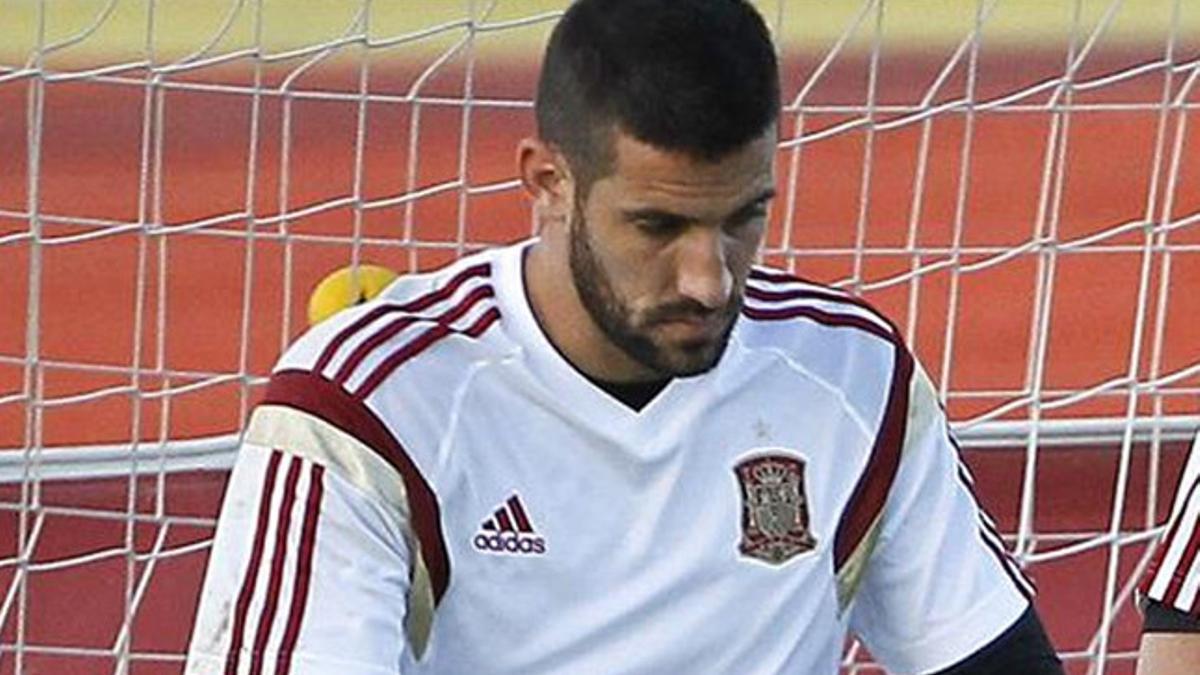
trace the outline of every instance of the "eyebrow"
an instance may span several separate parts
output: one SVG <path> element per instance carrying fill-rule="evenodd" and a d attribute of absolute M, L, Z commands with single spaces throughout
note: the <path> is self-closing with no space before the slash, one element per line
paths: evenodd
<path fill-rule="evenodd" d="M 691 217 L 657 208 L 649 207 L 623 211 L 622 215 L 627 221 L 638 220 L 656 220 L 680 224 L 691 223 L 697 220 Z M 734 209 L 724 220 L 731 220 L 743 215 L 750 211 L 763 205 L 775 197 L 778 192 L 773 188 L 767 188 L 756 196 Z"/>
<path fill-rule="evenodd" d="M 756 197 L 748 201 L 736 209 L 726 220 L 732 220 L 764 205 L 776 196 L 776 190 L 773 188 L 767 188 Z"/>

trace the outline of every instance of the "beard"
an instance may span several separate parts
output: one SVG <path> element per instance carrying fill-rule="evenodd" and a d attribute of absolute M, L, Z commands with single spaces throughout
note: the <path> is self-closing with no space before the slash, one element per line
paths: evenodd
<path fill-rule="evenodd" d="M 591 244 L 589 230 L 581 208 L 577 204 L 569 233 L 570 245 L 569 263 L 573 280 L 582 303 L 593 321 L 613 344 L 638 363 L 665 377 L 685 377 L 699 375 L 712 369 L 723 355 L 742 304 L 741 290 L 735 289 L 726 305 L 717 309 L 708 308 L 695 300 L 683 299 L 646 310 L 640 316 L 619 297 L 607 272 L 598 259 Z M 713 337 L 705 337 L 688 340 L 670 341 L 655 336 L 653 328 L 674 319 L 698 318 L 721 323 L 721 330 Z"/>

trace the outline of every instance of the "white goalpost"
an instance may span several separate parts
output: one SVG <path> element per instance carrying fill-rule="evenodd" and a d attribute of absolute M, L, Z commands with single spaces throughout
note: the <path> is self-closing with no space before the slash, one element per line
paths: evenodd
<path fill-rule="evenodd" d="M 514 142 L 533 131 L 532 91 L 540 49 L 567 0 L 459 0 L 443 3 L 263 0 L 176 4 L 157 0 L 20 0 L 0 4 L 0 489 L 0 673 L 179 672 L 225 475 L 274 358 L 304 329 L 304 303 L 315 282 L 338 266 L 376 262 L 402 272 L 427 269 L 469 252 L 536 233 L 512 163 Z M 1132 673 L 1137 623 L 1132 591 L 1164 523 L 1185 444 L 1200 426 L 1200 8 L 1193 0 L 980 0 L 961 4 L 917 0 L 757 0 L 780 47 L 784 100 L 777 165 L 779 188 L 763 261 L 858 294 L 891 315 L 936 383 L 983 498 L 1017 559 L 1040 584 L 1040 609 L 1070 672 Z M 843 670 L 872 673 L 868 654 L 852 645 Z"/>

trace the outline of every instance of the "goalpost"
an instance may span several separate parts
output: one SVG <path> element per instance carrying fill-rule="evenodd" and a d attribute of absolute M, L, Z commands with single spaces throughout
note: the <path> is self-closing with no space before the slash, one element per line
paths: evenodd
<path fill-rule="evenodd" d="M 0 462 L 0 673 L 179 673 L 225 474 L 244 422 L 278 353 L 304 329 L 303 303 L 318 279 L 342 264 L 377 263 L 402 271 L 426 269 L 468 252 L 535 233 L 512 162 L 514 142 L 533 130 L 531 97 L 540 48 L 566 0 L 458 0 L 444 3 L 341 0 L 276 0 L 175 3 L 152 0 L 18 0 L 0 4 Z M 939 387 L 984 501 L 1015 555 L 1040 586 L 1039 608 L 1071 672 L 1131 673 L 1138 628 L 1131 590 L 1165 521 L 1185 442 L 1200 425 L 1200 25 L 1200 5 L 1186 0 L 982 0 L 952 4 L 927 0 L 757 0 L 780 45 L 785 103 L 777 165 L 780 188 L 763 260 L 858 293 L 891 315 Z M 870 671 L 869 658 L 855 646 L 846 653 L 846 672 Z"/>

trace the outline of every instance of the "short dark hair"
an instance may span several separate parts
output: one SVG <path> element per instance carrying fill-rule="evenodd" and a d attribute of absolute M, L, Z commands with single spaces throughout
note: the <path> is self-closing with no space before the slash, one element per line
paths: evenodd
<path fill-rule="evenodd" d="M 542 64 L 535 108 L 539 137 L 562 150 L 585 193 L 592 181 L 610 173 L 613 158 L 612 133 L 616 128 L 647 144 L 713 161 L 763 134 L 778 119 L 780 100 L 777 60 L 767 27 L 758 12 L 744 0 L 579 0 L 570 7 L 552 33 Z"/>

